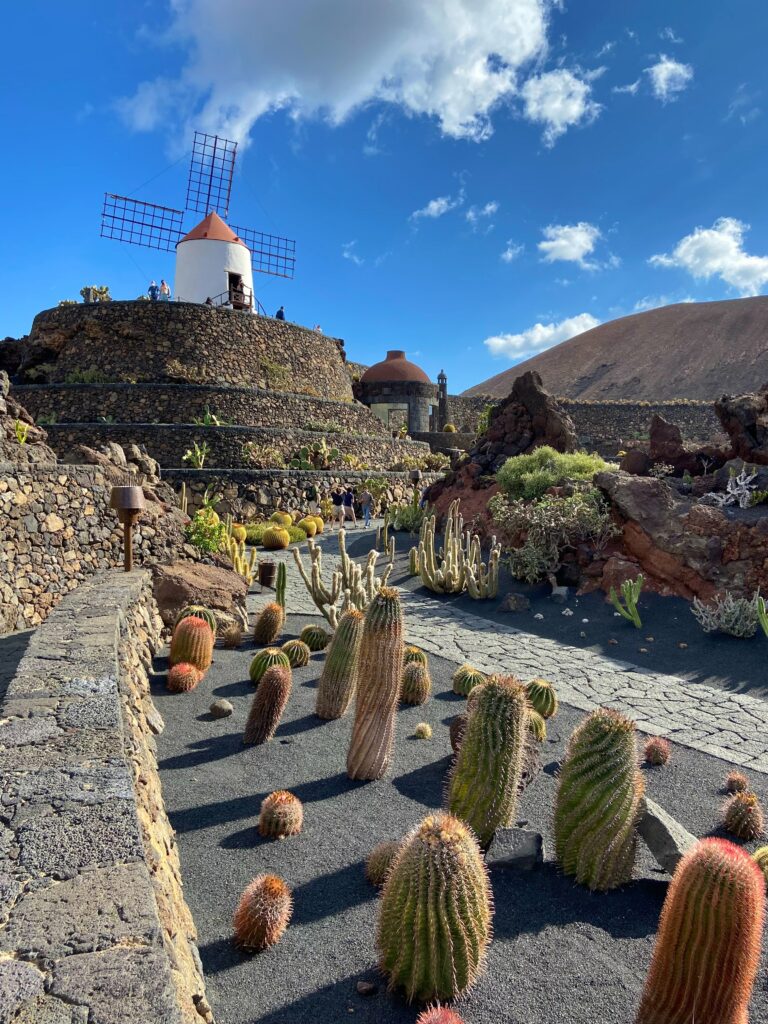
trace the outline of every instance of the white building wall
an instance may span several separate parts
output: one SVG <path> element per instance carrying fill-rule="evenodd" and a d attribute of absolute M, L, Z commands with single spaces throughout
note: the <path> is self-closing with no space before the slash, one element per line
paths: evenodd
<path fill-rule="evenodd" d="M 214 298 L 228 289 L 228 273 L 240 274 L 246 287 L 253 292 L 253 277 L 249 250 L 242 244 L 206 238 L 183 241 L 177 244 L 174 295 L 177 300 L 204 303 L 208 297 Z"/>

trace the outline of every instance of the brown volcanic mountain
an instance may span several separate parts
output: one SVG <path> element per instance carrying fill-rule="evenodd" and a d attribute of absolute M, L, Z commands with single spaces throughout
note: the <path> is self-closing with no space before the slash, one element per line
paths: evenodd
<path fill-rule="evenodd" d="M 674 304 L 608 322 L 572 338 L 463 392 L 467 396 L 489 395 L 500 398 L 508 396 L 514 379 L 530 369 L 538 371 L 549 393 L 570 398 L 652 400 L 680 398 L 712 400 L 726 393 L 737 394 L 752 392 L 768 380 L 768 296 L 725 301 Z"/>

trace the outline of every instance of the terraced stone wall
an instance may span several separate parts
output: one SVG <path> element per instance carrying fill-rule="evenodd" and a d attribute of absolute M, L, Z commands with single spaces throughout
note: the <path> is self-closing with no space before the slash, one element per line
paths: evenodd
<path fill-rule="evenodd" d="M 205 994 L 194 924 L 183 897 L 176 840 L 165 811 L 157 768 L 154 735 L 164 727 L 148 691 L 152 654 L 159 645 L 161 623 L 151 596 L 149 573 L 139 570 L 129 575 L 115 572 L 94 577 L 65 598 L 33 636 L 0 708 L 0 772 L 3 814 L 0 832 L 0 1018 L 7 1021 L 118 1024 L 141 1021 L 169 1024 L 213 1024 Z"/>

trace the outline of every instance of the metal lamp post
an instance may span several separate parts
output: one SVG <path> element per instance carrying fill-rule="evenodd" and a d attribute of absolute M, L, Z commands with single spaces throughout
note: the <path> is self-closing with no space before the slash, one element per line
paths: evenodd
<path fill-rule="evenodd" d="M 146 504 L 142 488 L 140 486 L 128 485 L 126 486 L 114 486 L 111 491 L 110 502 L 110 507 L 116 510 L 119 521 L 123 524 L 124 544 L 124 568 L 127 573 L 133 569 L 132 526 L 138 519 Z"/>

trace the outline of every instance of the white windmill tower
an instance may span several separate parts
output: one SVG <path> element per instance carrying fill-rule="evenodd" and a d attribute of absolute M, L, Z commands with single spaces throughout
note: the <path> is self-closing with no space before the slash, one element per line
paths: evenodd
<path fill-rule="evenodd" d="M 185 233 L 183 225 L 184 211 L 107 193 L 102 211 L 101 236 L 165 251 L 176 251 L 175 296 L 178 301 L 223 305 L 254 312 L 264 312 L 253 292 L 253 271 L 293 279 L 295 264 L 295 242 L 291 239 L 228 225 L 227 221 L 237 142 L 195 131 L 188 181 L 185 209 L 205 214 L 203 220 Z"/>

